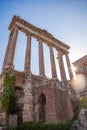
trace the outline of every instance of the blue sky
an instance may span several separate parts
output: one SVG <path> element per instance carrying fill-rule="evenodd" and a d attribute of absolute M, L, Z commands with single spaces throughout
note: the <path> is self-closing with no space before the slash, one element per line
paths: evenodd
<path fill-rule="evenodd" d="M 3 61 L 5 53 L 6 48 L 8 41 L 9 32 L 8 27 L 10 23 L 13 16 L 14 15 L 20 16 L 21 17 L 32 24 L 38 27 L 46 30 L 51 33 L 58 39 L 67 44 L 71 47 L 70 52 L 70 56 L 71 62 L 72 62 L 83 56 L 87 54 L 87 0 L 0 0 L 0 72 L 1 70 Z M 20 68 L 24 69 L 23 68 L 23 65 L 24 61 L 22 60 L 24 55 L 25 47 L 24 48 L 26 41 L 26 36 L 22 33 L 20 32 L 18 37 L 19 41 L 18 39 L 20 45 L 18 46 L 17 47 L 17 51 L 18 49 L 15 59 L 15 64 L 16 68 L 21 70 Z M 38 74 L 38 67 L 37 69 L 38 59 L 37 55 L 38 45 L 36 44 L 32 44 L 33 49 L 32 56 L 36 58 L 36 61 L 32 60 L 32 69 L 35 73 L 36 70 Z M 49 65 L 48 65 L 47 61 L 49 61 L 49 55 L 47 58 L 48 51 L 46 51 L 45 54 L 46 59 L 45 60 L 45 65 L 50 67 L 50 62 Z M 44 45 L 45 50 L 48 50 L 45 45 Z M 48 73 L 50 73 L 50 71 L 51 70 L 45 69 L 49 71 Z M 33 39 L 33 42 L 35 42 L 35 39 Z M 19 55 L 22 51 L 23 53 Z M 19 63 L 19 58 L 21 59 Z M 21 43 L 22 41 L 23 43 L 23 44 Z"/>

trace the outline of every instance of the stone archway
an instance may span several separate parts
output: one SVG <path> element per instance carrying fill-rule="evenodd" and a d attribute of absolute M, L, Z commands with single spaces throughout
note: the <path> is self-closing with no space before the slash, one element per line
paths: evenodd
<path fill-rule="evenodd" d="M 39 97 L 38 102 L 39 100 L 39 122 L 45 122 L 46 118 L 46 110 L 45 112 L 46 99 L 45 95 L 42 93 Z"/>

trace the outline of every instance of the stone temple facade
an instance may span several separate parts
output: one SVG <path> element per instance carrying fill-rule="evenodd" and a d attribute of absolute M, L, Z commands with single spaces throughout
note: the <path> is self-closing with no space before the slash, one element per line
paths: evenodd
<path fill-rule="evenodd" d="M 67 91 L 69 86 L 66 77 L 66 75 L 63 60 L 63 55 L 65 55 L 66 59 L 66 61 L 70 78 L 73 76 L 70 62 L 68 54 L 68 51 L 70 47 L 62 42 L 53 37 L 53 35 L 52 35 L 45 30 L 38 28 L 27 22 L 18 16 L 14 16 L 9 26 L 10 33 L 9 38 L 8 44 L 3 64 L 1 76 L 0 74 L 0 96 L 3 91 L 3 76 L 9 68 L 13 69 L 14 73 L 16 76 L 16 94 L 20 97 L 18 101 L 17 100 L 17 105 L 15 113 L 18 115 L 18 122 L 38 122 L 57 123 L 64 122 L 73 118 L 73 112 L 71 103 L 69 98 L 68 91 Z M 18 32 L 19 30 L 26 34 L 27 38 L 26 48 L 25 61 L 25 65 L 24 70 L 25 71 L 21 72 L 14 70 L 14 65 L 13 67 L 14 61 L 14 57 L 17 40 Z M 32 74 L 31 69 L 31 51 L 32 37 L 34 37 L 38 42 L 38 46 L 39 54 L 38 52 L 39 58 L 39 75 L 36 75 Z M 43 43 L 47 44 L 49 46 L 50 58 L 51 67 L 52 77 L 53 78 L 49 79 L 45 76 L 44 63 L 43 47 Z M 55 48 L 58 52 L 58 61 L 60 69 L 61 78 L 61 82 L 57 77 L 54 56 L 53 48 Z M 0 111 L 0 115 L 3 115 L 3 111 L 1 109 Z"/>

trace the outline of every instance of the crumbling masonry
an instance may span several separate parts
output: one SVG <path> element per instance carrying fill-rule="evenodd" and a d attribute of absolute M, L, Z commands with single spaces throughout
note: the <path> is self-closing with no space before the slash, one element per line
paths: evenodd
<path fill-rule="evenodd" d="M 69 58 L 68 53 L 69 46 L 63 43 L 55 38 L 49 33 L 45 30 L 36 27 L 17 16 L 14 16 L 9 26 L 10 33 L 9 38 L 7 49 L 5 55 L 2 71 L 1 75 L 0 76 L 0 84 L 1 82 L 0 88 L 0 92 L 3 92 L 3 82 L 2 84 L 3 74 L 10 68 L 12 68 L 16 76 L 16 92 L 20 97 L 20 98 L 17 103 L 17 109 L 15 113 L 18 115 L 18 122 L 41 122 L 54 123 L 58 123 L 66 121 L 72 119 L 73 115 L 72 107 L 71 104 L 67 91 L 68 86 L 63 60 L 63 55 L 65 55 L 68 68 L 68 70 L 70 78 L 72 78 L 72 71 Z M 25 64 L 24 70 L 23 72 L 15 71 L 13 65 L 14 61 L 14 57 L 17 40 L 18 32 L 19 30 L 25 33 L 27 37 Z M 33 75 L 31 72 L 31 51 L 32 37 L 33 37 L 38 40 L 39 56 L 39 75 Z M 53 78 L 49 79 L 45 76 L 44 63 L 43 47 L 43 43 L 47 44 L 49 47 L 50 57 L 51 67 L 52 77 Z M 61 78 L 61 82 L 57 77 L 54 56 L 53 48 L 57 49 L 58 55 L 58 61 L 60 69 Z"/>

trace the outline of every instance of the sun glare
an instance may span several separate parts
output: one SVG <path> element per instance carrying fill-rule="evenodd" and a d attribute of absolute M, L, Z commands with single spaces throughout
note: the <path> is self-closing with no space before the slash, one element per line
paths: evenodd
<path fill-rule="evenodd" d="M 75 90 L 80 92 L 81 91 L 86 87 L 86 77 L 82 74 L 77 74 L 76 76 L 76 80 L 73 79 L 72 81 L 72 85 Z"/>
<path fill-rule="evenodd" d="M 74 80 L 78 79 L 76 77 L 76 73 L 75 70 L 76 72 L 76 67 L 73 66 L 73 64 L 71 64 L 73 74 L 74 78 Z"/>

